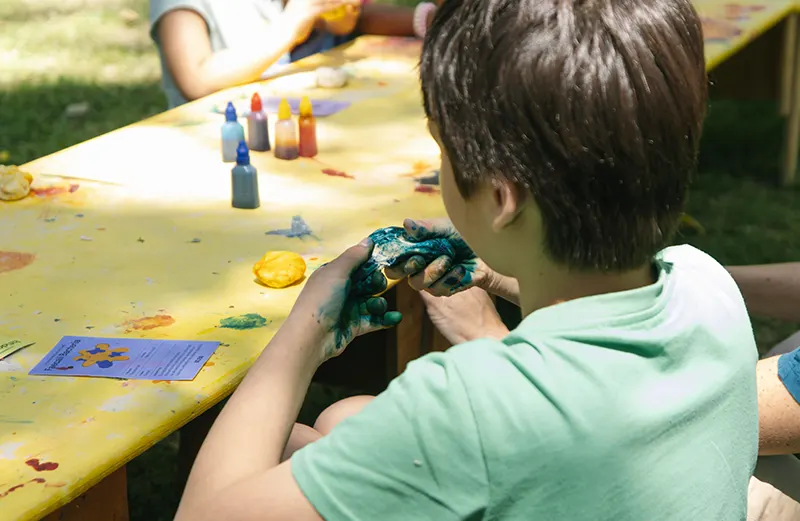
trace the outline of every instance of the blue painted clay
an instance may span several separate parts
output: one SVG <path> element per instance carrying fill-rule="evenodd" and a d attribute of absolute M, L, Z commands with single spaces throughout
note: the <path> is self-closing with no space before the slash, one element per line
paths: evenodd
<path fill-rule="evenodd" d="M 413 257 L 418 257 L 423 266 L 442 256 L 450 257 L 456 263 L 462 262 L 467 259 L 462 258 L 464 250 L 447 238 L 435 238 L 416 242 L 410 238 L 402 227 L 389 227 L 377 230 L 368 237 L 373 241 L 374 247 L 370 259 L 359 267 L 350 278 L 354 284 L 354 294 L 359 295 L 371 295 L 379 293 L 386 287 L 386 280 L 380 270 L 400 263 Z"/>

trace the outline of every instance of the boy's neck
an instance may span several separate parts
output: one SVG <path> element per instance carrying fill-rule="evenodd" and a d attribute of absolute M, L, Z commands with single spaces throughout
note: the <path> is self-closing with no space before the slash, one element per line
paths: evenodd
<path fill-rule="evenodd" d="M 624 291 L 647 286 L 654 283 L 656 279 L 652 265 L 647 265 L 635 270 L 619 273 L 614 273 L 590 271 L 583 272 L 569 271 L 557 265 L 546 263 L 545 267 L 518 277 L 520 292 L 520 303 L 524 317 L 537 310 L 562 302 L 590 296 Z"/>

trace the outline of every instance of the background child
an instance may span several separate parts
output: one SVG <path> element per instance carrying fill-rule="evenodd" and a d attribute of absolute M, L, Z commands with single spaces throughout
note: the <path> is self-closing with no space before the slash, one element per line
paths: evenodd
<path fill-rule="evenodd" d="M 399 36 L 422 36 L 434 11 L 433 3 L 421 3 L 416 9 L 390 6 L 372 5 L 362 0 L 233 0 L 150 0 L 151 35 L 158 48 L 162 64 L 163 84 L 170 108 L 235 85 L 255 81 L 266 71 L 279 64 L 291 62 L 345 43 L 359 33 Z M 321 17 L 325 13 L 343 6 L 347 8 L 347 16 L 328 22 Z"/>
<path fill-rule="evenodd" d="M 177 520 L 500 519 L 638 520 L 742 520 L 746 513 L 746 495 L 757 452 L 756 348 L 743 300 L 730 275 L 710 257 L 686 245 L 665 250 L 678 224 L 696 161 L 707 95 L 701 24 L 690 0 L 450 0 L 441 5 L 424 43 L 420 71 L 424 103 L 432 134 L 442 150 L 441 191 L 454 230 L 436 230 L 423 223 L 406 222 L 408 234 L 420 240 L 442 235 L 456 246 L 457 258 L 442 257 L 430 263 L 449 275 L 440 282 L 454 292 L 495 271 L 516 281 L 524 321 L 502 340 L 485 338 L 420 358 L 371 403 L 280 463 L 308 384 L 319 364 L 341 352 L 353 336 L 397 322 L 382 299 L 362 300 L 348 292 L 350 274 L 369 257 L 369 242 L 354 247 L 310 277 L 291 313 L 220 414 L 198 456 L 179 509 Z"/>

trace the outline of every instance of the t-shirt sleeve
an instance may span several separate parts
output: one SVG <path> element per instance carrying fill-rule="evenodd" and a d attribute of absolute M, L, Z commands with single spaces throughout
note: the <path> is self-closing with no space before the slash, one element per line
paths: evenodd
<path fill-rule="evenodd" d="M 149 18 L 150 22 L 150 33 L 153 40 L 158 43 L 157 27 L 159 22 L 163 16 L 172 11 L 180 9 L 185 9 L 195 11 L 205 20 L 207 25 L 212 24 L 212 18 L 206 7 L 205 0 L 150 0 Z"/>
<path fill-rule="evenodd" d="M 778 362 L 778 375 L 784 385 L 792 396 L 800 403 L 800 347 L 791 352 L 780 356 Z"/>
<path fill-rule="evenodd" d="M 293 475 L 304 494 L 325 520 L 434 520 L 441 521 L 479 518 L 488 501 L 488 480 L 478 430 L 467 393 L 457 367 L 445 354 L 435 353 L 412 362 L 401 376 L 359 414 L 343 421 L 327 436 L 295 453 L 291 460 Z"/>

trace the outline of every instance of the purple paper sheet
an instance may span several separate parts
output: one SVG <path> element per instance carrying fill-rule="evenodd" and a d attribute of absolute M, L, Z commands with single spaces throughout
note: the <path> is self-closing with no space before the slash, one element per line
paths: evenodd
<path fill-rule="evenodd" d="M 337 113 L 349 107 L 351 103 L 346 101 L 328 100 L 319 100 L 311 99 L 313 113 L 315 117 L 326 117 Z M 272 114 L 277 113 L 280 102 L 282 98 L 274 97 L 270 97 L 263 100 L 263 107 L 266 112 Z M 300 98 L 286 98 L 290 105 L 293 115 L 299 115 L 299 110 Z M 242 103 L 241 107 L 236 102 L 237 108 L 237 113 L 239 117 L 246 117 L 249 113 L 249 101 Z M 213 113 L 224 114 L 225 107 L 215 105 L 212 109 Z"/>
<path fill-rule="evenodd" d="M 315 117 L 324 117 L 332 115 L 341 111 L 350 106 L 350 102 L 331 100 L 317 100 L 311 99 L 313 113 Z M 265 100 L 263 109 L 269 113 L 277 113 L 281 98 L 270 97 Z M 300 98 L 287 98 L 293 114 L 298 116 L 299 112 Z"/>
<path fill-rule="evenodd" d="M 61 376 L 80 376 L 151 380 L 192 380 L 219 345 L 219 342 L 115 338 L 103 338 L 66 336 L 28 373 L 32 375 Z"/>

